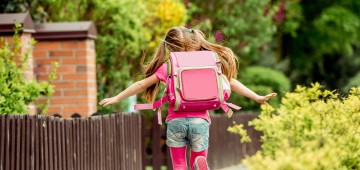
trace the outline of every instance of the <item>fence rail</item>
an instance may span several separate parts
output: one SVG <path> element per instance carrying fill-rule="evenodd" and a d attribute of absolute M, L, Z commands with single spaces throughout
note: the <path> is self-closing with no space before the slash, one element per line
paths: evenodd
<path fill-rule="evenodd" d="M 123 114 L 119 113 L 102 116 L 96 116 L 88 118 L 66 119 L 58 118 L 50 116 L 10 115 L 0 115 L 0 170 L 24 169 L 41 170 L 53 169 L 82 170 L 138 170 L 145 169 L 146 166 L 152 166 L 154 170 L 159 170 L 163 165 L 172 170 L 171 161 L 168 147 L 166 147 L 165 130 L 166 126 L 159 126 L 156 119 L 150 120 L 152 123 L 151 128 L 146 128 L 145 123 L 147 120 L 140 114 Z M 248 155 L 254 154 L 260 148 L 260 133 L 255 131 L 252 127 L 247 127 L 247 122 L 255 118 L 257 115 L 249 114 L 235 114 L 230 120 L 225 116 L 211 116 L 212 124 L 210 128 L 209 154 L 208 158 L 209 164 L 213 169 L 217 169 L 239 163 L 241 159 Z M 241 144 L 238 135 L 227 132 L 227 128 L 232 125 L 234 121 L 238 123 L 243 123 L 253 141 L 247 144 Z"/>
<path fill-rule="evenodd" d="M 83 119 L 64 119 L 45 116 L 13 115 L 0 115 L 0 170 L 21 169 L 46 170 L 51 169 L 51 170 L 64 169 L 70 170 L 75 169 L 83 170 L 94 169 L 108 169 L 124 170 L 135 169 L 133 170 L 143 169 L 142 164 L 142 144 L 141 139 L 142 135 L 141 118 L 140 114 L 110 114 L 112 115 L 99 116 Z"/>

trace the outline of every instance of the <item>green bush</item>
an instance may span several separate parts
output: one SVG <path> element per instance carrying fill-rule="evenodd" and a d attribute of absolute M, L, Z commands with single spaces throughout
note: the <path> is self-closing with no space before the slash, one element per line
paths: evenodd
<path fill-rule="evenodd" d="M 40 83 L 35 80 L 27 80 L 24 76 L 24 69 L 26 69 L 29 55 L 35 42 L 33 40 L 30 48 L 28 48 L 24 55 L 21 55 L 21 45 L 20 38 L 18 32 L 20 30 L 20 26 L 16 24 L 15 33 L 13 39 L 13 44 L 9 45 L 2 37 L 0 40 L 0 44 L 2 44 L 0 48 L 0 114 L 23 114 L 28 112 L 27 105 L 31 103 L 36 101 L 40 97 L 45 96 L 47 101 L 39 104 L 40 112 L 42 113 L 47 112 L 48 105 L 50 97 L 54 94 L 53 86 L 48 81 L 44 81 Z M 54 79 L 56 70 L 55 68 L 50 75 L 50 80 Z"/>
<path fill-rule="evenodd" d="M 278 97 L 269 100 L 269 104 L 274 106 L 278 106 L 280 102 L 280 99 L 283 95 L 283 93 L 290 90 L 290 82 L 288 78 L 282 73 L 278 71 L 268 68 L 255 66 L 253 67 L 249 67 L 242 72 L 239 73 L 238 80 L 250 89 L 260 95 L 265 95 L 274 92 L 278 93 Z M 232 94 L 229 100 L 229 102 L 240 105 L 244 110 L 252 110 L 254 111 L 259 110 L 259 104 L 253 100 L 243 96 L 236 94 Z"/>
<path fill-rule="evenodd" d="M 319 83 L 315 83 L 309 88 L 298 86 L 293 93 L 286 93 L 282 101 L 280 108 L 276 109 L 269 105 L 262 105 L 263 110 L 257 119 L 253 120 L 249 124 L 255 127 L 255 129 L 263 132 L 262 141 L 262 150 L 257 152 L 255 155 L 244 160 L 245 165 L 250 169 L 276 170 L 333 169 L 360 169 L 360 131 L 359 127 L 360 121 L 360 87 L 352 88 L 348 97 L 342 97 L 333 91 L 323 90 Z M 244 136 L 243 140 L 248 140 L 249 138 L 241 127 L 243 125 L 237 125 L 229 128 L 229 131 L 240 134 Z"/>
<path fill-rule="evenodd" d="M 344 92 L 346 92 L 350 90 L 352 88 L 350 87 L 355 87 L 360 86 L 360 71 L 358 74 L 351 78 L 347 84 L 343 89 Z"/>

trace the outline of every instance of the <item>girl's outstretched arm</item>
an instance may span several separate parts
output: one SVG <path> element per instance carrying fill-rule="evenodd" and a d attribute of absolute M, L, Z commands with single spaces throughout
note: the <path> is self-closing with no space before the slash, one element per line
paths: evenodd
<path fill-rule="evenodd" d="M 266 104 L 267 101 L 271 98 L 276 96 L 278 94 L 276 93 L 271 93 L 264 96 L 260 96 L 248 88 L 237 80 L 235 79 L 231 79 L 230 86 L 231 86 L 231 90 L 235 92 L 245 96 L 256 101 L 257 102 L 262 104 Z"/>
<path fill-rule="evenodd" d="M 145 90 L 152 85 L 158 82 L 159 80 L 156 76 L 155 74 L 152 75 L 144 79 L 134 83 L 128 87 L 128 88 L 121 92 L 116 96 L 110 98 L 106 98 L 100 101 L 99 104 L 105 106 L 119 102 L 126 98 L 136 94 Z"/>

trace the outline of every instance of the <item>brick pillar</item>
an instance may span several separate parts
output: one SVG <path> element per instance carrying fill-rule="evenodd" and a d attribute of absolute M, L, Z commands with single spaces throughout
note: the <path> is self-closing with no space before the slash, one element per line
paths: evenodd
<path fill-rule="evenodd" d="M 24 71 L 25 71 L 25 77 L 29 80 L 33 80 L 34 78 L 33 57 L 31 47 L 31 43 L 32 35 L 29 33 L 22 33 L 20 37 L 21 45 L 22 43 L 21 50 L 21 55 L 24 55 L 26 52 L 28 55 L 27 66 Z"/>
<path fill-rule="evenodd" d="M 60 23 L 42 24 L 36 26 L 36 33 L 33 35 L 38 42 L 35 46 L 34 51 L 35 75 L 38 80 L 48 80 L 48 75 L 52 67 L 51 62 L 56 61 L 60 65 L 57 71 L 57 79 L 52 82 L 55 87 L 55 93 L 50 102 L 48 114 L 70 114 L 76 112 L 86 116 L 89 116 L 97 111 L 97 99 L 96 76 L 96 69 L 95 36 L 96 32 L 94 24 L 91 22 L 77 22 L 73 23 Z"/>
<path fill-rule="evenodd" d="M 49 114 L 58 113 L 62 114 L 65 113 L 72 113 L 76 112 L 84 114 L 91 114 L 97 111 L 96 84 L 96 70 L 95 66 L 96 60 L 94 40 L 90 39 L 86 39 L 82 40 L 72 40 L 50 41 L 40 41 L 35 45 L 34 54 L 36 76 L 37 80 L 48 80 L 48 75 L 52 67 L 51 62 L 58 61 L 60 65 L 57 71 L 57 79 L 52 82 L 55 87 L 55 93 L 50 101 Z"/>
<path fill-rule="evenodd" d="M 27 65 L 24 70 L 25 76 L 27 80 L 33 80 L 34 78 L 34 61 L 32 53 L 33 52 L 31 48 L 32 34 L 30 33 L 22 33 L 20 37 L 21 45 L 22 43 L 21 50 L 21 55 L 27 54 L 28 55 L 28 59 L 26 65 Z M 28 114 L 33 115 L 37 114 L 37 108 L 35 104 L 34 103 L 30 103 L 28 106 Z"/>

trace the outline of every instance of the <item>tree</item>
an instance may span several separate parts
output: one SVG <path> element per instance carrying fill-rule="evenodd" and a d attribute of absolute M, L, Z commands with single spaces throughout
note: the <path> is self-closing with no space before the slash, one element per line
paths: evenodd
<path fill-rule="evenodd" d="M 319 81 L 324 85 L 330 88 L 334 88 L 339 89 L 347 83 L 348 79 L 354 76 L 360 69 L 360 14 L 360 2 L 355 0 L 346 0 L 344 1 L 286 1 L 285 14 L 285 21 L 279 24 L 279 34 L 281 34 L 281 54 L 279 55 L 280 61 L 287 61 L 288 63 L 284 70 L 291 79 L 294 84 L 309 84 L 309 82 Z M 298 10 L 297 14 L 293 13 Z"/>
<path fill-rule="evenodd" d="M 276 26 L 272 19 L 277 7 L 276 5 L 272 4 L 270 0 L 252 0 L 240 1 L 240 2 L 232 0 L 224 1 L 206 1 L 196 0 L 190 2 L 190 7 L 194 11 L 192 15 L 195 21 L 191 22 L 197 23 L 209 18 L 211 22 L 213 31 L 216 31 L 216 41 L 230 47 L 240 58 L 240 65 L 245 66 L 255 64 L 264 60 L 269 61 L 274 57 L 272 53 L 271 42 L 273 37 L 276 32 Z"/>
<path fill-rule="evenodd" d="M 193 0 L 188 5 L 194 19 L 190 22 L 192 25 L 203 24 L 203 21 L 211 21 L 212 26 L 210 31 L 215 31 L 215 39 L 219 42 L 231 47 L 240 58 L 241 70 L 250 65 L 257 65 L 271 67 L 284 72 L 291 80 L 293 85 L 300 84 L 308 84 L 317 81 L 330 88 L 341 89 L 360 69 L 360 42 L 359 37 L 360 31 L 360 1 L 354 0 L 349 0 L 337 1 L 333 0 L 327 1 L 310 1 L 288 0 L 262 1 L 252 0 L 240 1 L 229 0 L 220 2 L 215 0 L 205 1 Z"/>

